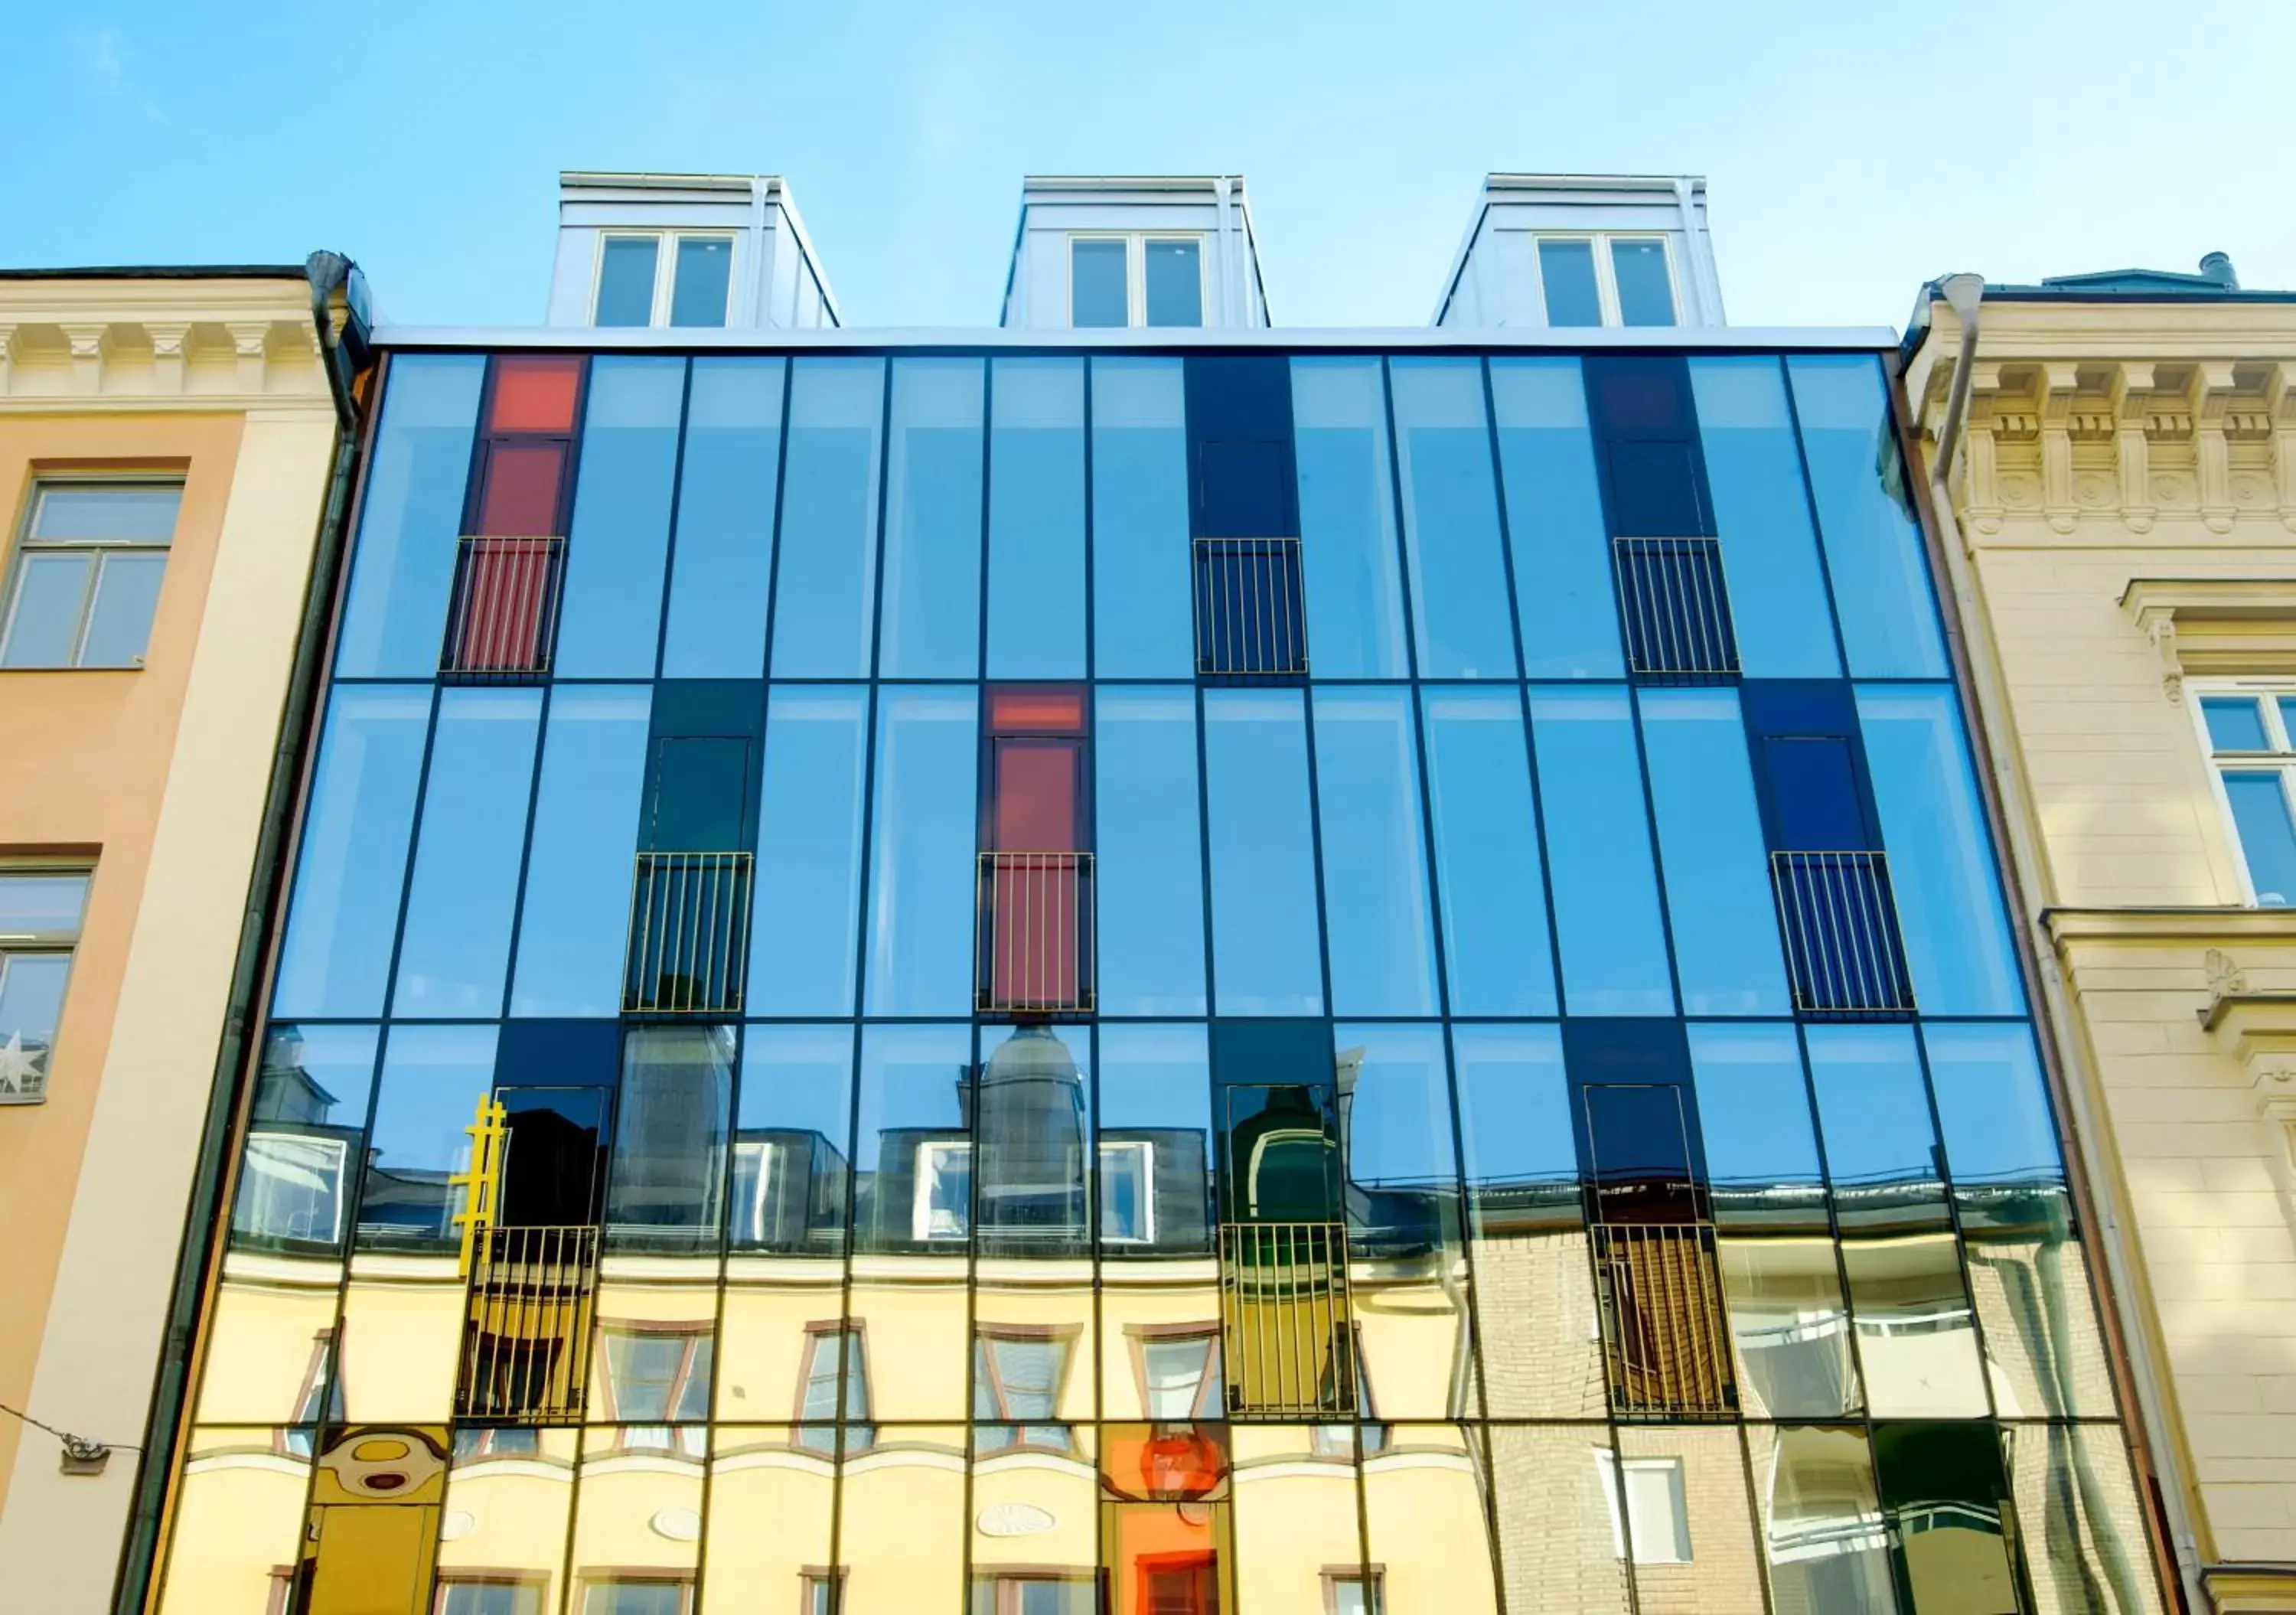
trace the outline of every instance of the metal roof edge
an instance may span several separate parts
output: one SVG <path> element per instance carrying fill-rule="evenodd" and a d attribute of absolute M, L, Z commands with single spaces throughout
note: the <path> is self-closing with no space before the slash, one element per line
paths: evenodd
<path fill-rule="evenodd" d="M 954 349 L 1034 348 L 1078 351 L 1259 349 L 1539 351 L 1617 350 L 1816 350 L 1881 352 L 1896 348 L 1898 333 L 1886 327 L 1726 327 L 1557 328 L 1467 326 L 1428 327 L 1177 329 L 1173 328 L 1085 329 L 970 327 L 842 328 L 806 331 L 752 329 L 431 326 L 384 325 L 373 333 L 378 348 L 474 350 L 542 348 L 593 352 Z"/>
<path fill-rule="evenodd" d="M 96 266 L 44 268 L 0 267 L 0 280 L 156 280 L 289 279 L 301 281 L 307 277 L 304 264 L 290 265 Z"/>

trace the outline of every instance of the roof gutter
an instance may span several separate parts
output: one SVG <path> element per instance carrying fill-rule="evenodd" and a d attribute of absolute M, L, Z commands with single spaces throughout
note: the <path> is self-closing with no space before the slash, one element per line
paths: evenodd
<path fill-rule="evenodd" d="M 156 1603 L 160 1552 L 172 1501 L 176 1455 L 189 1424 L 195 1354 L 205 1308 L 220 1262 L 237 1119 L 251 1091 L 250 1054 L 261 1018 L 258 997 L 285 897 L 288 846 L 316 730 L 312 719 L 323 680 L 329 627 L 347 548 L 348 514 L 365 440 L 357 381 L 373 362 L 365 280 L 350 258 L 321 251 L 307 260 L 311 316 L 337 418 L 337 439 L 328 489 L 317 529 L 299 638 L 283 701 L 228 998 L 194 1171 L 162 1347 L 112 1599 L 111 1615 L 137 1615 Z"/>

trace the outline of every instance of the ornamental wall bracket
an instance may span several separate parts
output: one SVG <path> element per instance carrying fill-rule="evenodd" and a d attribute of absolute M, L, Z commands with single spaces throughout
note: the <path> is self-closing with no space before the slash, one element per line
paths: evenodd
<path fill-rule="evenodd" d="M 2188 676 L 2284 675 L 2296 671 L 2296 577 L 2282 578 L 2139 578 L 2130 580 L 2120 599 L 2121 607 L 2152 647 L 2160 667 L 2163 697 L 2173 704 L 2184 700 L 2184 682 Z"/>

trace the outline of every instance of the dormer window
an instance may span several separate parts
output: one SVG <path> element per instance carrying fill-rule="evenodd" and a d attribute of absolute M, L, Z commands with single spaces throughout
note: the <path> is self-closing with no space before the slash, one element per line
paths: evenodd
<path fill-rule="evenodd" d="M 602 235 L 597 271 L 594 324 L 602 327 L 720 327 L 727 325 L 734 239 L 723 233 L 611 233 Z"/>
<path fill-rule="evenodd" d="M 1070 324 L 1074 328 L 1199 328 L 1204 324 L 1203 237 L 1196 235 L 1096 233 L 1070 236 Z"/>
<path fill-rule="evenodd" d="M 1552 327 L 1669 327 L 1679 324 L 1668 242 L 1663 236 L 1593 234 L 1540 234 L 1536 253 L 1547 324 Z"/>

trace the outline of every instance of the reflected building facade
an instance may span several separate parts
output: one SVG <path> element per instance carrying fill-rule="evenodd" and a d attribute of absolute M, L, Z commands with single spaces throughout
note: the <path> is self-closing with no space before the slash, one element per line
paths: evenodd
<path fill-rule="evenodd" d="M 690 341 L 676 332 L 383 340 L 388 367 L 227 1232 L 201 1318 L 202 1373 L 174 1453 L 158 1609 L 496 1614 L 1370 1615 L 1374 1611 L 2159 1611 L 2163 1605 L 1917 518 L 1905 500 L 1882 336 L 1633 333 L 1583 353 L 1558 332 L 1210 340 L 1187 329 L 1259 301 L 1175 290 L 1250 238 L 1219 181 L 1213 243 L 1120 185 L 1061 243 L 1029 237 L 1029 331 L 988 342 Z M 1043 331 L 1050 254 L 1101 331 Z"/>

